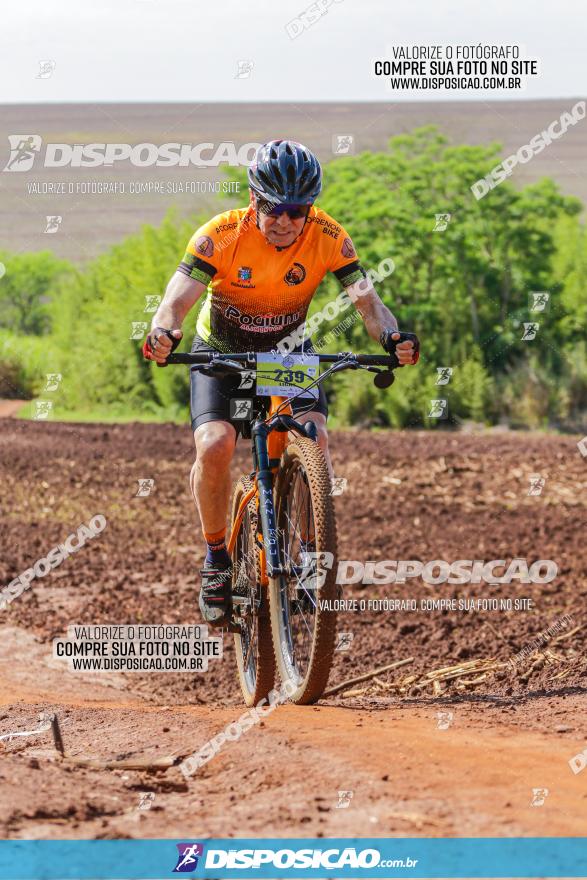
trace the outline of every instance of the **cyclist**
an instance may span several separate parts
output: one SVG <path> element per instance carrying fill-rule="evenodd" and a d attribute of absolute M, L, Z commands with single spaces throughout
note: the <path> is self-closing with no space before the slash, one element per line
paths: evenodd
<path fill-rule="evenodd" d="M 322 172 L 317 158 L 304 145 L 288 140 L 273 140 L 260 147 L 248 171 L 250 202 L 248 207 L 223 212 L 198 229 L 190 239 L 184 258 L 169 283 L 143 348 L 144 356 L 162 365 L 181 341 L 183 320 L 199 298 L 208 291 L 197 321 L 191 352 L 271 351 L 285 338 L 302 329 L 312 297 L 327 271 L 333 272 L 356 306 L 372 339 L 379 340 L 386 351 L 395 351 L 400 365 L 416 363 L 419 355 L 417 338 L 412 334 L 399 335 L 397 321 L 378 296 L 359 261 L 350 237 L 343 227 L 314 204 L 322 188 Z M 231 420 L 230 401 L 255 394 L 243 389 L 240 377 L 213 377 L 192 370 L 190 396 L 191 420 L 197 456 L 189 479 L 207 547 L 199 603 L 204 619 L 213 626 L 226 626 L 231 614 L 231 561 L 225 545 L 227 515 L 231 489 L 230 466 L 238 433 L 243 433 L 244 421 Z M 306 415 L 317 426 L 317 438 L 331 471 L 326 432 L 327 406 L 322 387 L 313 410 Z M 292 402 L 293 413 L 308 406 L 308 398 Z M 312 350 L 307 339 L 294 350 Z"/>

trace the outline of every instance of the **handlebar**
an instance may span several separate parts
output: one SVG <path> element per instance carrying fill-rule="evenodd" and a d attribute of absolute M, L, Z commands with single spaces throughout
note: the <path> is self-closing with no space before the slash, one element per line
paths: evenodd
<path fill-rule="evenodd" d="M 167 356 L 166 364 L 180 364 L 203 365 L 209 364 L 213 361 L 220 362 L 225 362 L 228 367 L 231 360 L 245 369 L 253 367 L 256 363 L 256 358 L 259 353 L 248 352 L 223 354 L 214 352 L 194 353 L 179 353 L 175 352 Z M 305 354 L 318 357 L 320 363 L 334 364 L 347 362 L 351 365 L 355 364 L 360 367 L 380 367 L 392 370 L 397 368 L 398 364 L 394 355 L 364 355 L 345 352 L 338 354 L 316 354 L 307 350 L 306 352 L 292 352 L 292 354 Z M 272 352 L 264 352 L 269 355 Z"/>
<path fill-rule="evenodd" d="M 347 352 L 336 354 L 319 354 L 309 351 L 304 352 L 293 352 L 292 354 L 307 354 L 318 358 L 319 363 L 330 364 L 329 368 L 312 382 L 305 390 L 318 386 L 329 375 L 347 369 L 365 369 L 375 374 L 374 383 L 380 389 L 388 388 L 395 381 L 393 370 L 400 366 L 395 354 L 375 355 L 364 355 Z M 258 354 L 264 353 L 251 352 L 229 353 L 214 352 L 184 353 L 172 352 L 167 357 L 166 364 L 180 364 L 196 366 L 202 373 L 222 375 L 256 369 Z M 302 393 L 302 388 L 294 398 L 299 397 Z M 269 354 L 274 352 L 264 352 Z"/>

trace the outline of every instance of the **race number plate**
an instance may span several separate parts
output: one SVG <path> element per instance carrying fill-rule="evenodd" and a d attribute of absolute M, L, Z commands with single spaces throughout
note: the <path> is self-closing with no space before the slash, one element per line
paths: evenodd
<path fill-rule="evenodd" d="M 307 390 L 309 385 L 319 376 L 319 359 L 317 355 L 299 354 L 289 354 L 257 353 L 256 390 L 256 395 L 291 397 L 304 389 L 301 397 L 318 399 L 318 387 Z"/>

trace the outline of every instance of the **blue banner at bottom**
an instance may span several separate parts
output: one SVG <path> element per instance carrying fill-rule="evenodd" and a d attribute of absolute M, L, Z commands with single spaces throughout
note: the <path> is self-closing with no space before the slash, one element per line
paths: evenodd
<path fill-rule="evenodd" d="M 156 840 L 0 841 L 0 880 L 160 880 L 181 875 L 197 878 L 338 878 L 508 878 L 587 877 L 587 838 L 484 838 L 440 839 L 409 838 L 329 839 L 296 838 L 248 839 L 184 839 L 180 841 Z"/>

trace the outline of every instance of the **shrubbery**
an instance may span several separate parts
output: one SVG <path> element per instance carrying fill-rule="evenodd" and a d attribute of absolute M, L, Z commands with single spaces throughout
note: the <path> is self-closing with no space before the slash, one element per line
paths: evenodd
<path fill-rule="evenodd" d="M 384 426 L 433 426 L 428 414 L 432 398 L 447 397 L 451 421 L 466 419 L 488 423 L 504 420 L 518 427 L 578 426 L 587 408 L 587 354 L 584 329 L 587 322 L 587 248 L 579 200 L 563 196 L 549 179 L 518 190 L 508 180 L 477 202 L 469 187 L 499 161 L 499 146 L 451 146 L 437 130 L 430 127 L 391 139 L 388 151 L 340 158 L 325 167 L 325 189 L 319 204 L 348 229 L 364 266 L 375 270 L 382 260 L 393 259 L 395 271 L 376 285 L 379 294 L 396 315 L 402 328 L 418 332 L 423 344 L 420 366 L 398 371 L 396 384 L 386 392 L 377 391 L 364 373 L 343 374 L 327 386 L 337 424 L 374 424 Z M 106 406 L 129 413 L 179 416 L 187 410 L 188 370 L 158 369 L 142 360 L 139 340 L 130 340 L 132 322 L 150 322 L 152 315 L 145 312 L 145 296 L 163 293 L 193 230 L 205 217 L 180 220 L 171 212 L 159 228 L 145 227 L 80 270 L 47 254 L 4 255 L 7 273 L 0 281 L 1 325 L 11 329 L 0 334 L 0 366 L 5 379 L 3 396 L 37 395 L 47 372 L 62 372 L 63 380 L 56 405 L 77 412 Z M 321 350 L 379 351 L 359 319 Z M 311 310 L 319 309 L 339 292 L 332 275 L 321 284 Z M 541 290 L 551 294 L 548 312 L 530 313 L 529 293 Z M 540 323 L 535 340 L 522 341 L 524 322 Z M 438 366 L 454 369 L 449 385 L 436 385 Z M 183 348 L 188 348 L 197 315 L 191 314 L 185 324 Z M 444 231 L 434 231 L 436 214 L 451 214 Z M 322 326 L 317 336 L 324 336 L 330 328 Z"/>

